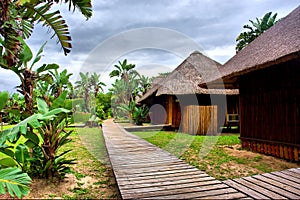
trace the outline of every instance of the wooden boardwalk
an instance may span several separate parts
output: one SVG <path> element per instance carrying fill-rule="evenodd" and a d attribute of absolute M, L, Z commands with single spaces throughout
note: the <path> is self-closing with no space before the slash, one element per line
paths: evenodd
<path fill-rule="evenodd" d="M 126 131 L 111 120 L 107 120 L 103 125 L 103 133 L 109 157 L 121 195 L 123 199 L 190 199 L 194 198 L 207 199 L 229 199 L 246 198 L 250 199 L 275 198 L 289 198 L 300 199 L 300 169 L 293 169 L 282 172 L 278 172 L 239 179 L 230 180 L 221 182 L 194 167 L 187 164 L 169 153 Z"/>
<path fill-rule="evenodd" d="M 236 189 L 245 193 L 250 197 L 256 199 L 300 199 L 300 168 L 296 169 L 291 169 L 279 172 L 275 172 L 258 175 L 231 180 L 224 181 L 224 183 Z"/>

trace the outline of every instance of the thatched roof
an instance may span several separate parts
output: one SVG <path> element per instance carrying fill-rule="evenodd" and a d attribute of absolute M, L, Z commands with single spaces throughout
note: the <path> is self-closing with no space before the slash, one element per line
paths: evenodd
<path fill-rule="evenodd" d="M 232 88 L 234 87 L 230 84 L 235 82 L 236 77 L 257 70 L 271 66 L 275 64 L 279 64 L 296 58 L 300 58 L 300 6 L 287 16 L 279 21 L 272 27 L 262 34 L 233 57 L 229 61 L 225 63 L 221 71 L 222 77 L 228 88 Z M 211 77 L 205 82 L 211 82 L 208 84 L 214 84 L 216 79 L 220 77 Z"/>
<path fill-rule="evenodd" d="M 197 86 L 204 81 L 204 77 L 210 77 L 215 75 L 223 65 L 211 59 L 197 51 L 195 51 L 187 58 L 172 72 L 166 77 L 157 84 L 152 87 L 139 101 L 142 101 L 153 95 L 159 96 L 164 94 L 167 95 L 174 95 L 197 94 L 221 94 L 234 95 L 238 94 L 238 90 L 210 89 L 202 88 Z"/>

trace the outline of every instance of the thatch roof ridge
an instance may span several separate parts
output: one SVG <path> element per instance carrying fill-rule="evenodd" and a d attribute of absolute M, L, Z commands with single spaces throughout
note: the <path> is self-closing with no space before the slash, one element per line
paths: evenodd
<path fill-rule="evenodd" d="M 149 97 L 153 95 L 159 96 L 162 95 L 174 95 L 197 94 L 217 94 L 236 95 L 239 93 L 238 90 L 226 89 L 208 89 L 199 87 L 198 85 L 203 82 L 209 77 L 215 76 L 216 72 L 223 67 L 220 63 L 204 55 L 198 51 L 194 51 L 177 67 L 169 74 L 164 78 L 162 78 L 158 84 L 154 84 L 147 92 L 139 101 L 140 102 L 144 101 Z"/>
<path fill-rule="evenodd" d="M 218 72 L 222 65 L 216 61 L 204 55 L 198 51 L 195 51 L 188 57 L 175 69 L 163 80 L 162 86 L 157 89 L 157 96 L 164 94 L 171 95 L 198 94 L 238 94 L 238 90 L 221 90 L 223 89 L 215 90 L 210 90 L 203 88 L 201 88 L 197 85 L 201 83 L 208 77 L 215 76 Z"/>
<path fill-rule="evenodd" d="M 295 9 L 290 14 L 283 18 L 272 27 L 258 37 L 224 64 L 224 66 L 221 71 L 220 71 L 225 82 L 232 78 L 236 77 L 243 74 L 270 66 L 276 63 L 277 64 L 287 61 L 296 57 L 300 58 L 300 5 Z M 212 83 L 220 77 L 212 77 L 206 81 Z"/>

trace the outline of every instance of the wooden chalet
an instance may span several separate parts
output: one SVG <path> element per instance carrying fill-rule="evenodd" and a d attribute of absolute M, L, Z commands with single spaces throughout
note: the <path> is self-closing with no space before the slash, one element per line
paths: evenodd
<path fill-rule="evenodd" d="M 186 59 L 172 72 L 166 77 L 156 82 L 153 86 L 138 102 L 146 104 L 150 107 L 151 119 L 152 124 L 160 124 L 167 123 L 174 129 L 178 129 L 183 132 L 196 135 L 216 134 L 221 131 L 218 129 L 228 122 L 226 114 L 237 115 L 239 114 L 238 102 L 238 90 L 228 89 L 210 89 L 198 87 L 198 84 L 202 81 L 204 76 L 211 76 L 222 67 L 220 64 L 197 51 L 195 51 Z"/>
<path fill-rule="evenodd" d="M 230 89 L 235 88 L 239 88 L 240 96 L 240 129 L 242 146 L 258 152 L 295 161 L 299 161 L 300 144 L 300 47 L 300 7 L 298 7 L 286 17 L 282 19 L 229 60 L 224 66 L 221 71 L 222 77 L 226 87 Z M 213 87 L 218 88 L 216 81 L 211 80 L 207 80 L 207 84 Z"/>

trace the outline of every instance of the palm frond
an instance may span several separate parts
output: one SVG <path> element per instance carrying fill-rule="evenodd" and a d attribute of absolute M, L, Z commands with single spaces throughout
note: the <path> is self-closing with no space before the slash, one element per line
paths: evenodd
<path fill-rule="evenodd" d="M 76 8 L 80 10 L 81 12 L 87 19 L 91 17 L 92 15 L 92 7 L 91 0 L 70 0 L 69 3 L 69 10 L 71 10 L 73 6 L 73 10 L 74 12 Z"/>
<path fill-rule="evenodd" d="M 38 23 L 43 23 L 42 25 L 50 28 L 48 29 L 54 31 L 54 33 L 51 37 L 52 39 L 55 35 L 58 39 L 58 43 L 60 43 L 62 47 L 65 54 L 66 55 L 70 52 L 72 47 L 71 42 L 72 40 L 66 22 L 62 18 L 59 11 L 58 10 L 53 12 L 50 11 L 51 5 L 53 4 L 49 3 L 50 4 L 45 4 L 41 6 L 33 6 L 30 4 L 25 4 L 26 9 L 26 13 L 23 15 L 34 21 Z"/>
<path fill-rule="evenodd" d="M 0 170 L 0 194 L 4 194 L 6 193 L 6 189 L 12 197 L 16 196 L 21 199 L 23 195 L 24 196 L 28 195 L 30 189 L 29 186 L 30 182 L 31 184 L 31 179 L 26 173 L 22 173 L 22 171 L 18 168 L 6 168 Z"/>

